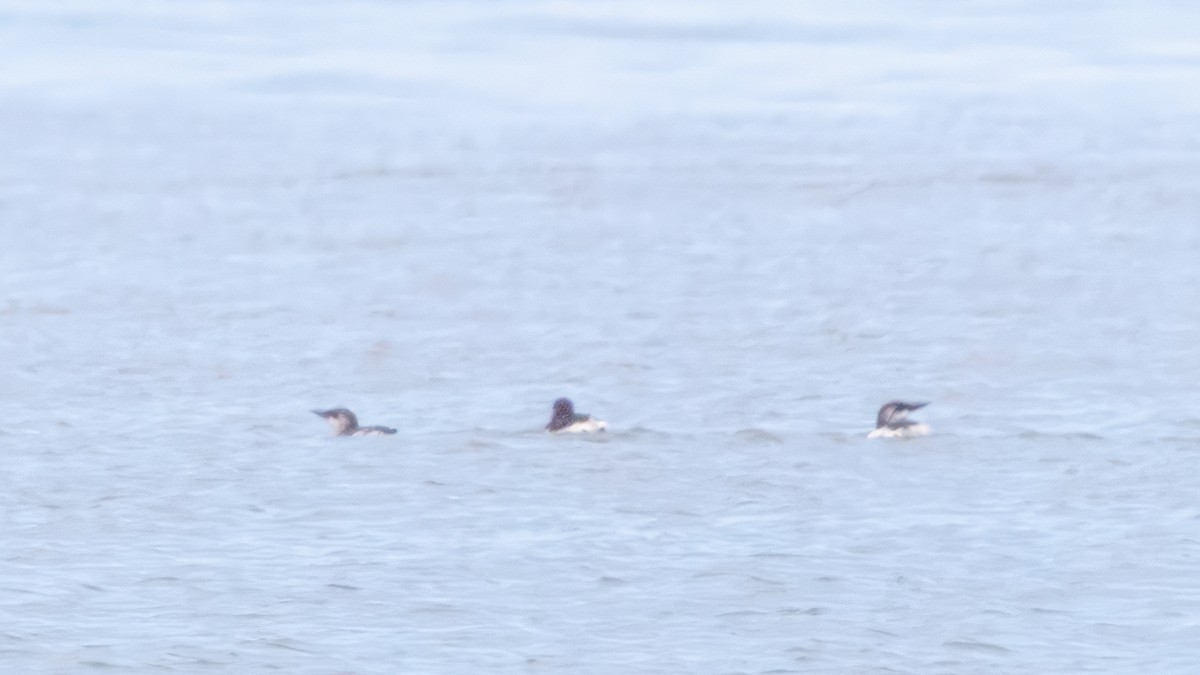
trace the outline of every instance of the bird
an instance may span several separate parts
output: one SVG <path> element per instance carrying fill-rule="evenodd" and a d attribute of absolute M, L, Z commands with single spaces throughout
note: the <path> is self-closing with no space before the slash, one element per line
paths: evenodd
<path fill-rule="evenodd" d="M 892 401 L 883 405 L 878 412 L 876 428 L 868 434 L 868 438 L 908 438 L 927 435 L 932 431 L 928 425 L 907 418 L 908 413 L 926 406 L 928 403 L 909 403 L 901 401 Z"/>
<path fill-rule="evenodd" d="M 559 398 L 552 404 L 552 416 L 550 421 L 546 426 L 546 430 L 553 433 L 562 432 L 570 433 L 604 431 L 607 426 L 606 422 L 596 419 L 589 415 L 575 412 L 574 405 L 569 398 Z"/>
<path fill-rule="evenodd" d="M 326 419 L 330 425 L 335 436 L 361 436 L 392 435 L 397 433 L 396 429 L 384 426 L 372 426 L 360 427 L 356 415 L 348 409 L 341 408 L 326 410 L 312 410 L 313 413 Z"/>

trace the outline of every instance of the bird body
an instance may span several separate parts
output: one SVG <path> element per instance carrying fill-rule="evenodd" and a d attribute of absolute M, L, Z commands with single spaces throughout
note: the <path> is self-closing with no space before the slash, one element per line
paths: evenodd
<path fill-rule="evenodd" d="M 602 431 L 606 430 L 606 423 L 589 415 L 575 412 L 573 403 L 568 398 L 559 398 L 553 403 L 551 420 L 546 426 L 547 431 L 555 433 L 578 433 Z"/>
<path fill-rule="evenodd" d="M 928 435 L 932 429 L 927 425 L 907 418 L 908 413 L 923 407 L 928 403 L 908 403 L 901 401 L 893 401 L 883 405 L 877 415 L 877 427 L 868 434 L 868 438 L 908 438 Z"/>
<path fill-rule="evenodd" d="M 348 409 L 341 408 L 326 410 L 312 410 L 313 413 L 327 420 L 331 427 L 335 436 L 361 436 L 392 435 L 397 433 L 396 429 L 384 426 L 359 426 L 356 415 Z"/>

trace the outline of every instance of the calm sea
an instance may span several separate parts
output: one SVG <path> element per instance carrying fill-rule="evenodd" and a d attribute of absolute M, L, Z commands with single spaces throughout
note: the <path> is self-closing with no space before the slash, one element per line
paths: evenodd
<path fill-rule="evenodd" d="M 1194 673 L 1200 660 L 1200 414 L 1195 403 L 1200 372 L 1200 10 L 1181 3 L 610 2 L 74 2 L 0 6 L 0 482 L 0 670 L 11 673 Z M 910 442 L 866 441 L 878 406 L 893 398 L 932 402 L 916 415 L 935 435 Z M 540 431 L 559 395 L 609 422 L 606 435 L 558 438 Z M 341 406 L 400 432 L 387 438 L 335 439 L 310 409 Z"/>

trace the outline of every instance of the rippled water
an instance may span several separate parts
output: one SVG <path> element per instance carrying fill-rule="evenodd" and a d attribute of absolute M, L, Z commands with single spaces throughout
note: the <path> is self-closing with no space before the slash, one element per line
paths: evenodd
<path fill-rule="evenodd" d="M 258 3 L 9 5 L 0 28 L 0 232 L 0 391 L 4 394 L 0 661 L 8 672 L 617 673 L 1192 672 L 1199 658 L 1200 418 L 1193 401 L 1200 367 L 1200 107 L 1196 11 L 1177 4 L 1067 6 L 1005 1 L 965 8 L 880 4 Z M 918 416 L 936 435 L 911 442 L 866 441 L 878 405 L 892 397 L 932 401 Z M 607 435 L 551 438 L 540 430 L 561 395 L 610 422 Z M 342 405 L 401 432 L 387 438 L 337 439 L 308 410 Z"/>

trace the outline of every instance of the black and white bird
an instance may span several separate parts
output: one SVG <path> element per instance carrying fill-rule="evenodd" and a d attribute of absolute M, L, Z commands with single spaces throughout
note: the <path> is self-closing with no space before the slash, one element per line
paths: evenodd
<path fill-rule="evenodd" d="M 326 410 L 312 410 L 314 414 L 324 418 L 330 425 L 335 436 L 361 436 L 390 435 L 398 433 L 396 429 L 384 426 L 369 426 L 363 427 L 359 426 L 356 415 L 348 409 L 341 408 Z"/>
<path fill-rule="evenodd" d="M 605 431 L 607 425 L 606 422 L 596 419 L 589 415 L 575 412 L 574 405 L 569 398 L 560 398 L 554 401 L 552 411 L 552 418 L 545 428 L 550 432 L 562 432 L 571 433 Z"/>
<path fill-rule="evenodd" d="M 928 403 L 909 403 L 901 401 L 892 401 L 883 405 L 878 412 L 876 428 L 868 434 L 868 438 L 908 438 L 927 435 L 932 431 L 928 425 L 907 418 L 908 413 L 923 407 Z"/>

